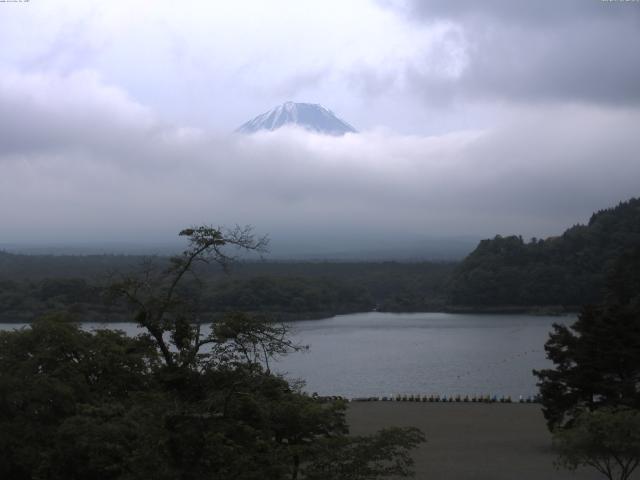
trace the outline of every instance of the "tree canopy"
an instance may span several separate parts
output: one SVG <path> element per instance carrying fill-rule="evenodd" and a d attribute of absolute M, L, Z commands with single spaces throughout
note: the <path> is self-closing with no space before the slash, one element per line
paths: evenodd
<path fill-rule="evenodd" d="M 594 468 L 610 480 L 628 480 L 640 463 L 640 410 L 603 408 L 595 411 L 584 411 L 579 414 L 571 428 L 562 429 L 554 434 L 554 445 L 559 455 L 558 464 L 571 470 L 575 470 L 578 466 L 586 466 Z"/>
<path fill-rule="evenodd" d="M 538 376 L 545 416 L 551 429 L 569 424 L 583 410 L 592 410 L 597 408 L 622 406 L 640 409 L 640 291 L 637 287 L 640 277 L 640 248 L 635 248 L 620 257 L 608 279 L 605 301 L 601 304 L 584 307 L 577 321 L 570 327 L 556 324 L 545 346 L 548 358 L 554 362 L 554 368 L 533 372 Z"/>
<path fill-rule="evenodd" d="M 538 378 L 544 414 L 549 428 L 552 432 L 560 466 L 574 470 L 580 465 L 594 468 L 610 480 L 627 480 L 640 463 L 640 249 L 636 245 L 617 259 L 607 279 L 604 300 L 601 304 L 585 306 L 574 324 L 569 327 L 556 324 L 545 346 L 548 358 L 554 362 L 554 368 L 533 372 Z"/>
<path fill-rule="evenodd" d="M 454 271 L 450 285 L 450 300 L 453 305 L 466 305 L 484 307 L 513 305 L 520 306 L 562 305 L 572 307 L 598 302 L 603 299 L 606 275 L 617 259 L 627 250 L 640 244 L 640 199 L 632 199 L 613 208 L 602 210 L 593 214 L 587 225 L 575 225 L 558 237 L 551 237 L 544 240 L 534 238 L 527 242 L 520 236 L 497 236 L 490 240 L 483 240 L 478 246 Z"/>

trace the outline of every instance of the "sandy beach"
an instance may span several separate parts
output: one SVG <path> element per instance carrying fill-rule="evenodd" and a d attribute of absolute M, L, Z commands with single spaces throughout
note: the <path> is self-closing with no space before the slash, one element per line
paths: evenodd
<path fill-rule="evenodd" d="M 605 478 L 594 470 L 585 469 L 574 472 L 556 469 L 553 464 L 555 456 L 551 450 L 551 437 L 547 430 L 540 406 L 535 404 L 479 404 L 457 403 L 444 404 L 403 402 L 352 402 L 349 406 L 347 418 L 353 434 L 365 434 L 389 426 L 415 426 L 421 428 L 428 440 L 414 452 L 416 479 L 421 480 L 593 480 Z M 633 479 L 640 478 L 637 471 Z"/>

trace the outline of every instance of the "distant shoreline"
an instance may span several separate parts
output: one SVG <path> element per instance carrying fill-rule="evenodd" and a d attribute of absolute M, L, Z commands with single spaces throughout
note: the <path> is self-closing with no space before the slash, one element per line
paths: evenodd
<path fill-rule="evenodd" d="M 477 307 L 460 306 L 435 309 L 413 310 L 371 310 L 367 311 L 315 312 L 292 313 L 288 312 L 247 312 L 251 314 L 271 316 L 277 321 L 289 323 L 300 321 L 322 320 L 342 315 L 349 315 L 371 313 L 408 314 L 435 313 L 481 315 L 485 314 L 492 315 L 520 315 L 543 316 L 564 316 L 575 315 L 580 311 L 580 307 L 542 306 L 511 306 Z M 86 318 L 76 318 L 75 321 L 79 323 L 135 323 L 132 319 L 119 317 L 103 318 L 89 313 Z M 28 324 L 40 317 L 27 319 L 11 316 L 11 318 L 0 318 L 0 324 Z M 225 312 L 212 314 L 212 320 L 221 317 Z M 53 311 L 48 314 L 65 313 L 62 311 Z M 211 323 L 206 321 L 201 324 Z M 73 315 L 71 316 L 80 317 L 79 315 Z"/>
<path fill-rule="evenodd" d="M 442 313 L 460 313 L 481 314 L 485 313 L 490 314 L 525 314 L 545 316 L 562 316 L 575 314 L 580 312 L 582 307 L 578 306 L 546 305 L 533 305 L 529 306 L 508 305 L 504 306 L 449 306 L 444 309 Z"/>

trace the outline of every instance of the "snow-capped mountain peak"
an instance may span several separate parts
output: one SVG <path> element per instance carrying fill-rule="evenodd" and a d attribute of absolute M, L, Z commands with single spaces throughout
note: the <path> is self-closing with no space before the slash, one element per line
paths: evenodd
<path fill-rule="evenodd" d="M 240 133 L 250 134 L 258 131 L 265 130 L 273 131 L 284 126 L 291 125 L 299 126 L 308 130 L 324 134 L 337 135 L 343 135 L 347 133 L 357 133 L 356 129 L 348 123 L 338 117 L 330 110 L 323 106 L 318 104 L 287 102 L 258 116 L 239 127 L 236 131 Z"/>

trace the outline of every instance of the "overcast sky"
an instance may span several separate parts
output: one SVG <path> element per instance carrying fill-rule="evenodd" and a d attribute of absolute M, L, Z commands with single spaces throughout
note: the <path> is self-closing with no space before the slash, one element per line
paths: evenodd
<path fill-rule="evenodd" d="M 585 0 L 415 0 L 271 0 L 236 0 L 229 2 L 142 0 L 99 2 L 67 0 L 0 4 L 0 243 L 169 242 L 180 228 L 193 224 L 251 224 L 283 245 L 298 242 L 329 252 L 357 245 L 399 247 L 399 240 L 454 236 L 490 237 L 497 233 L 541 237 L 559 234 L 569 225 L 587 221 L 591 212 L 640 194 L 640 2 Z M 238 125 L 287 100 L 324 104 L 361 131 L 356 135 L 325 137 L 293 129 L 246 137 L 230 134 Z"/>

